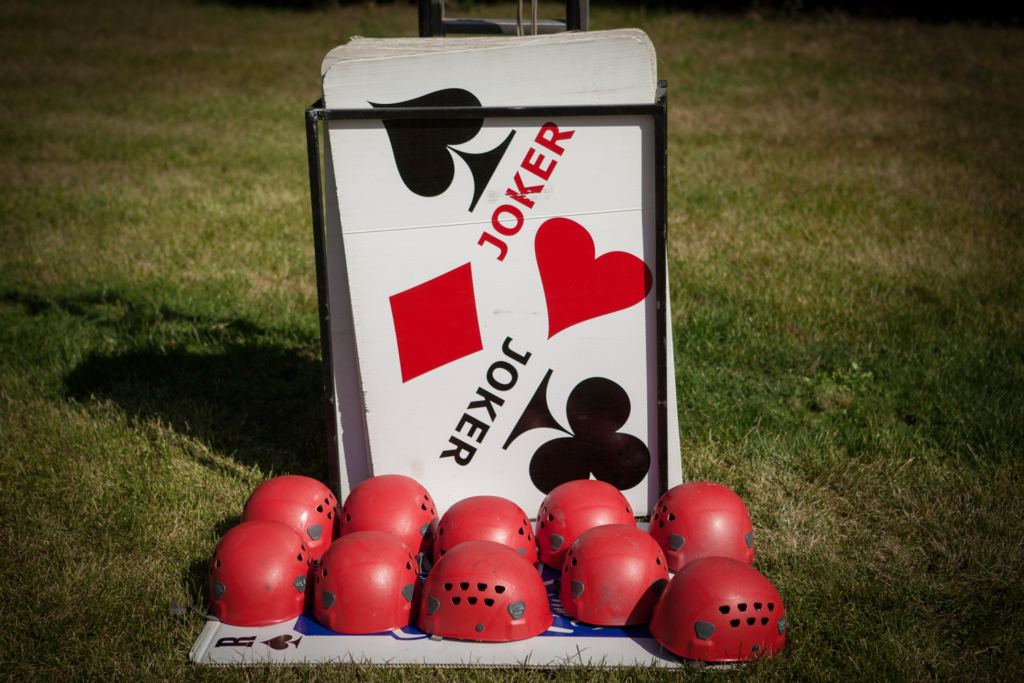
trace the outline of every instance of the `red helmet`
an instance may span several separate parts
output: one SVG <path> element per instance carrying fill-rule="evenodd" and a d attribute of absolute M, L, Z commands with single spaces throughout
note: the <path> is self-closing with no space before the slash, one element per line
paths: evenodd
<path fill-rule="evenodd" d="M 342 509 L 341 522 L 341 536 L 360 531 L 382 531 L 394 534 L 402 540 L 413 554 L 425 553 L 430 554 L 433 542 L 430 532 L 431 521 L 437 516 L 432 499 L 424 487 L 414 480 L 403 475 L 392 474 L 372 477 L 357 485 L 350 493 Z"/>
<path fill-rule="evenodd" d="M 750 515 L 740 497 L 727 487 L 709 482 L 691 482 L 674 487 L 664 494 L 659 501 L 650 522 L 650 533 L 665 552 L 671 571 L 678 571 L 689 562 L 705 556 L 730 557 L 749 564 L 754 561 L 753 530 Z"/>
<path fill-rule="evenodd" d="M 549 628 L 553 621 L 544 584 L 536 568 L 517 552 L 506 546 L 491 541 L 476 540 L 462 543 L 448 551 L 433 568 L 426 580 L 420 606 L 418 625 L 421 630 L 431 635 L 480 641 L 501 642 L 520 640 L 536 636 Z"/>
<path fill-rule="evenodd" d="M 218 544 L 211 559 L 208 583 L 211 613 L 226 623 L 242 626 L 263 626 L 299 617 L 307 605 L 307 578 L 311 565 L 310 554 L 297 533 L 287 525 L 274 521 L 253 521 L 242 523 L 229 530 Z"/>
<path fill-rule="evenodd" d="M 573 618 L 589 623 L 606 626 L 618 626 L 649 623 L 655 604 L 668 582 L 668 569 L 663 553 L 658 545 L 648 534 L 634 526 L 613 524 L 589 529 L 580 535 L 569 548 L 562 571 L 560 597 L 562 605 Z"/>
<path fill-rule="evenodd" d="M 243 522 L 262 520 L 277 521 L 292 527 L 302 538 L 314 560 L 318 559 L 339 534 L 337 501 L 331 491 L 319 481 L 305 476 L 287 475 L 270 479 L 259 485 L 248 498 L 244 507 L 242 517 Z"/>
<path fill-rule="evenodd" d="M 555 569 L 561 568 L 567 550 L 580 534 L 591 528 L 607 524 L 620 524 L 636 526 L 634 515 L 629 504 L 619 490 L 607 483 L 595 480 L 577 480 L 562 484 L 553 489 L 544 499 L 538 514 L 537 529 L 538 550 L 540 558 L 544 563 Z"/>
<path fill-rule="evenodd" d="M 654 610 L 650 630 L 659 643 L 676 654 L 695 660 L 716 662 L 745 660 L 755 656 L 773 655 L 784 647 L 786 638 L 786 616 L 781 597 L 769 580 L 751 566 L 731 558 L 719 557 L 706 557 L 687 564 L 669 583 Z"/>
<path fill-rule="evenodd" d="M 421 584 L 416 561 L 404 544 L 392 534 L 376 531 L 365 531 L 348 534 L 334 543 L 324 555 L 316 569 L 314 609 L 319 622 L 333 631 L 350 634 L 378 633 L 409 625 L 417 615 L 421 589 Z"/>
<path fill-rule="evenodd" d="M 533 565 L 537 562 L 536 542 L 533 536 L 533 528 L 523 510 L 509 499 L 493 496 L 474 496 L 455 503 L 442 517 L 434 536 L 433 561 L 437 562 L 441 556 L 462 542 L 473 540 L 490 540 L 507 546 L 520 553 Z"/>

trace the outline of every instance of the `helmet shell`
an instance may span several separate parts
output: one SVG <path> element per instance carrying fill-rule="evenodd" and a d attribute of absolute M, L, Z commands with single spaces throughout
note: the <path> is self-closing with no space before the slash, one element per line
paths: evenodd
<path fill-rule="evenodd" d="M 781 597 L 769 580 L 751 566 L 735 559 L 722 557 L 706 557 L 691 562 L 673 577 L 654 609 L 650 630 L 659 643 L 676 654 L 690 659 L 712 662 L 742 661 L 758 656 L 772 656 L 786 645 L 786 617 Z"/>
<path fill-rule="evenodd" d="M 591 528 L 607 524 L 622 524 L 636 526 L 633 510 L 620 491 L 610 484 L 595 480 L 577 480 L 558 485 L 543 500 L 538 514 L 536 531 L 539 557 L 547 565 L 557 570 L 563 566 L 565 556 L 569 548 L 579 535 Z"/>
<path fill-rule="evenodd" d="M 707 556 L 730 557 L 748 564 L 752 563 L 755 557 L 751 516 L 738 495 L 727 487 L 712 482 L 690 482 L 672 488 L 661 497 L 651 518 L 649 532 L 665 552 L 671 571 L 678 571 L 689 562 Z"/>
<path fill-rule="evenodd" d="M 544 584 L 536 567 L 517 552 L 506 546 L 492 541 L 476 540 L 458 544 L 440 558 L 426 579 L 420 606 L 418 625 L 420 629 L 431 635 L 479 641 L 500 642 L 520 640 L 536 636 L 549 628 L 553 621 Z"/>
<path fill-rule="evenodd" d="M 432 520 L 436 517 L 435 504 L 426 489 L 416 481 L 403 475 L 391 474 L 372 477 L 363 481 L 351 491 L 342 509 L 340 523 L 342 536 L 359 531 L 382 531 L 393 534 L 402 540 L 413 554 L 426 553 L 431 555 L 433 542 L 430 530 Z"/>
<path fill-rule="evenodd" d="M 667 565 L 661 548 L 648 534 L 634 526 L 614 524 L 596 527 L 583 532 L 573 543 L 567 552 L 562 570 L 560 597 L 562 605 L 573 618 L 589 623 L 606 626 L 619 626 L 649 623 L 656 603 L 669 580 Z"/>
<path fill-rule="evenodd" d="M 433 560 L 435 564 L 447 552 L 460 543 L 473 540 L 488 540 L 505 545 L 518 552 L 532 564 L 537 562 L 536 541 L 533 534 L 533 528 L 526 514 L 518 505 L 507 499 L 494 496 L 474 496 L 455 503 L 444 515 L 437 526 L 434 537 Z"/>
<path fill-rule="evenodd" d="M 263 520 L 277 521 L 292 527 L 300 536 L 316 561 L 339 535 L 338 503 L 330 489 L 317 480 L 305 476 L 287 475 L 270 479 L 257 486 L 246 502 L 242 516 L 243 522 Z"/>
<path fill-rule="evenodd" d="M 376 531 L 364 531 L 348 534 L 332 544 L 322 558 L 315 571 L 314 598 L 314 611 L 321 624 L 336 632 L 351 634 L 379 633 L 408 625 L 416 619 L 422 586 L 416 561 L 403 542 L 392 534 Z"/>
<path fill-rule="evenodd" d="M 312 559 L 301 538 L 291 527 L 276 521 L 260 520 L 241 523 L 228 531 L 218 544 L 211 559 L 208 583 L 210 608 L 211 613 L 225 623 L 241 626 L 264 626 L 299 617 L 307 605 L 307 582 Z"/>

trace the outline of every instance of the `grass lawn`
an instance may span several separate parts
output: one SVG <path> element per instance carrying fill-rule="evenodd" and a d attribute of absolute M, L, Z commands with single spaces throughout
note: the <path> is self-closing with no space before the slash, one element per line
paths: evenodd
<path fill-rule="evenodd" d="M 302 109 L 318 98 L 320 59 L 350 36 L 415 35 L 415 7 L 370 4 L 305 13 L 180 2 L 3 0 L 0 17 L 0 680 L 403 680 L 407 679 L 636 680 L 710 677 L 716 680 L 1022 680 L 1024 669 L 1024 31 L 1009 29 L 842 20 L 777 22 L 593 8 L 592 29 L 634 26 L 647 30 L 659 52 L 659 75 L 670 83 L 670 270 L 684 478 L 723 482 L 744 497 L 755 519 L 759 569 L 776 584 L 788 606 L 789 647 L 780 657 L 729 673 L 631 671 L 392 671 L 353 667 L 229 670 L 192 667 L 185 657 L 202 624 L 170 617 L 169 602 L 204 605 L 206 560 L 256 484 L 273 474 L 296 473 L 326 479 L 319 336 Z M 463 14 L 515 16 L 509 6 L 463 9 Z M 542 17 L 557 17 L 559 5 L 542 5 Z"/>

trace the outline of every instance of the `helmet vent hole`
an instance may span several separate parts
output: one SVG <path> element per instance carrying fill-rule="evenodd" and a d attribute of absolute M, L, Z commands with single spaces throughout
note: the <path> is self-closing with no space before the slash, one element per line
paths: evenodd
<path fill-rule="evenodd" d="M 446 550 L 442 549 L 440 555 L 443 556 L 446 554 Z"/>
<path fill-rule="evenodd" d="M 444 530 L 442 527 L 439 531 L 439 535 L 444 535 Z"/>
<path fill-rule="evenodd" d="M 221 565 L 221 561 L 218 559 L 215 564 L 215 568 L 219 568 Z"/>
<path fill-rule="evenodd" d="M 546 522 L 542 521 L 540 523 L 540 527 L 542 530 L 545 526 L 545 523 Z"/>
<path fill-rule="evenodd" d="M 754 625 L 756 621 L 756 618 L 752 617 L 747 619 L 747 624 L 750 625 Z"/>
<path fill-rule="evenodd" d="M 461 601 L 461 597 L 453 597 L 452 600 L 452 604 L 457 605 L 459 605 Z"/>
<path fill-rule="evenodd" d="M 773 611 L 774 609 L 774 604 L 772 603 L 768 603 L 768 609 L 769 611 Z"/>
<path fill-rule="evenodd" d="M 519 535 L 525 535 L 525 532 L 523 528 L 521 526 L 519 529 Z"/>
<path fill-rule="evenodd" d="M 407 562 L 406 566 L 408 571 L 412 569 L 411 563 Z"/>
<path fill-rule="evenodd" d="M 453 587 L 453 584 L 449 583 L 445 583 L 444 585 L 444 589 L 447 591 L 451 591 Z"/>
<path fill-rule="evenodd" d="M 669 521 L 674 521 L 675 519 L 675 518 L 674 514 L 670 513 L 669 516 Z"/>
<path fill-rule="evenodd" d="M 486 606 L 490 607 L 494 605 L 494 600 L 490 598 L 486 598 L 485 597 L 484 602 Z"/>
<path fill-rule="evenodd" d="M 529 534 L 527 534 L 527 540 L 532 540 L 532 536 Z"/>
<path fill-rule="evenodd" d="M 662 563 L 660 557 L 659 557 L 657 558 L 656 559 L 656 563 L 657 565 L 661 565 Z"/>
<path fill-rule="evenodd" d="M 480 592 L 483 592 L 487 590 L 487 584 L 483 583 L 479 583 L 478 582 L 477 587 Z"/>
<path fill-rule="evenodd" d="M 327 575 L 328 574 L 326 568 L 323 568 L 322 571 L 322 576 L 325 578 Z"/>
<path fill-rule="evenodd" d="M 425 494 L 424 497 L 425 500 L 429 502 L 429 496 Z"/>
<path fill-rule="evenodd" d="M 740 620 L 738 619 L 734 619 L 730 621 L 730 623 L 731 627 L 736 628 L 740 625 Z"/>
<path fill-rule="evenodd" d="M 328 519 L 332 519 L 332 513 L 328 511 L 327 516 Z"/>
<path fill-rule="evenodd" d="M 351 520 L 351 516 L 348 514 L 346 514 L 346 522 L 350 522 Z"/>
<path fill-rule="evenodd" d="M 297 555 L 298 562 L 299 561 L 303 561 L 303 558 L 301 553 Z"/>
<path fill-rule="evenodd" d="M 665 527 L 664 526 L 664 520 L 660 520 L 659 523 L 659 528 Z"/>
<path fill-rule="evenodd" d="M 468 590 L 469 588 L 469 583 L 467 582 L 461 582 L 460 585 L 460 589 L 464 590 Z"/>
<path fill-rule="evenodd" d="M 496 593 L 501 594 L 505 591 L 505 587 L 500 585 L 496 585 L 494 589 Z"/>
<path fill-rule="evenodd" d="M 730 607 L 726 605 L 724 605 L 719 607 L 719 611 L 724 615 L 729 613 L 730 611 Z"/>
<path fill-rule="evenodd" d="M 762 603 L 758 602 L 754 602 L 754 607 L 755 611 L 761 611 L 762 607 Z"/>
<path fill-rule="evenodd" d="M 431 507 L 429 511 L 431 515 L 432 514 L 435 514 L 435 511 L 433 507 Z"/>
<path fill-rule="evenodd" d="M 656 512 L 653 517 L 653 519 L 657 520 L 658 518 L 658 513 Z"/>
<path fill-rule="evenodd" d="M 629 506 L 627 504 L 626 509 L 627 513 L 632 513 L 632 512 Z"/>
<path fill-rule="evenodd" d="M 573 558 L 571 562 L 572 567 L 577 565 L 577 559 L 575 558 Z"/>
<path fill-rule="evenodd" d="M 769 620 L 767 619 L 769 618 L 765 617 L 761 619 L 762 626 L 763 625 L 767 625 Z"/>
<path fill-rule="evenodd" d="M 318 513 L 322 513 L 323 511 L 323 505 L 318 505 L 317 510 Z"/>
<path fill-rule="evenodd" d="M 553 515 L 549 514 L 548 516 L 548 520 L 549 522 L 553 521 Z"/>
<path fill-rule="evenodd" d="M 663 512 L 663 513 L 667 511 L 667 506 L 662 505 L 661 512 Z"/>
<path fill-rule="evenodd" d="M 300 544 L 301 549 L 304 551 L 306 550 L 303 544 Z"/>
<path fill-rule="evenodd" d="M 467 600 L 470 605 L 475 605 L 477 602 L 477 598 L 475 597 L 469 597 Z"/>
<path fill-rule="evenodd" d="M 738 610 L 741 612 L 745 612 L 747 608 L 747 606 L 745 603 L 741 603 L 737 605 Z"/>
<path fill-rule="evenodd" d="M 427 507 L 425 503 L 423 504 L 421 504 L 421 509 L 424 511 L 428 510 L 427 509 Z"/>

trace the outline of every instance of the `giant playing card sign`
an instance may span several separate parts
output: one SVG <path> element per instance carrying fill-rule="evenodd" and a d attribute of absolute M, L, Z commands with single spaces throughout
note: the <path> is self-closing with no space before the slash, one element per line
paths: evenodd
<path fill-rule="evenodd" d="M 509 110 L 486 101 L 489 90 L 470 77 L 461 85 L 436 76 L 423 82 L 366 86 L 337 98 L 350 110 L 372 110 L 360 116 L 341 114 L 328 125 L 331 173 L 336 194 L 346 277 L 371 473 L 402 473 L 415 477 L 431 490 L 442 508 L 468 495 L 502 495 L 531 510 L 554 486 L 573 479 L 594 477 L 619 487 L 638 511 L 650 508 L 663 484 L 666 452 L 664 398 L 666 387 L 664 348 L 664 282 L 658 287 L 659 253 L 655 167 L 655 117 L 626 108 L 607 112 L 569 107 Z"/>

